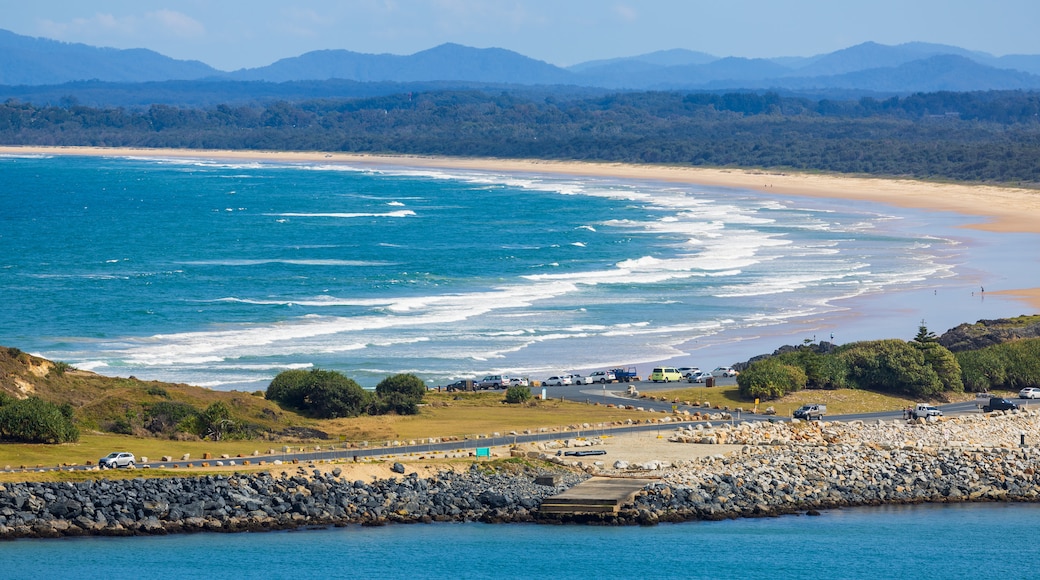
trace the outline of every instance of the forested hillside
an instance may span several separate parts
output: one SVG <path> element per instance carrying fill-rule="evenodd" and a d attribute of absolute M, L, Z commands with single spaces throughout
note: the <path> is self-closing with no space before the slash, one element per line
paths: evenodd
<path fill-rule="evenodd" d="M 732 166 L 1035 185 L 1040 182 L 1040 92 L 931 93 L 884 100 L 865 98 L 853 101 L 814 100 L 782 97 L 774 93 L 688 94 L 669 92 L 624 93 L 607 96 L 561 99 L 475 91 L 442 91 L 357 99 L 331 99 L 203 108 L 182 108 L 160 105 L 138 110 L 78 106 L 72 98 L 62 106 L 37 106 L 10 100 L 0 105 L 0 143 L 11 144 L 332 151 L 614 161 L 705 166 Z"/>

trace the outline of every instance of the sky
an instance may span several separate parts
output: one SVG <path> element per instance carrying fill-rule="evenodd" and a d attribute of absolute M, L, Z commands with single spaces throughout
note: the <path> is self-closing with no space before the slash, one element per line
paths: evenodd
<path fill-rule="evenodd" d="M 295 0 L 0 0 L 0 28 L 22 35 L 115 48 L 147 48 L 173 58 L 200 61 L 224 71 L 258 67 L 314 50 L 343 49 L 365 53 L 411 54 L 448 42 L 479 48 L 499 47 L 560 66 L 679 48 L 723 56 L 757 57 L 806 56 L 827 53 L 868 41 L 891 45 L 917 41 L 952 45 L 993 54 L 1040 54 L 1040 1 L 1029 0 L 645 0 Z"/>

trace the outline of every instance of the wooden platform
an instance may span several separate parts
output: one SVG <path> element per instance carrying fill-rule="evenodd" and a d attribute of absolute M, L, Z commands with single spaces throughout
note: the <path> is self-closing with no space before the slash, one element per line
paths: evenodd
<path fill-rule="evenodd" d="M 564 513 L 568 514 L 589 513 L 617 513 L 622 506 L 633 501 L 635 495 L 648 484 L 657 481 L 652 479 L 638 479 L 593 477 L 559 494 L 543 500 L 539 510 L 544 513 Z"/>

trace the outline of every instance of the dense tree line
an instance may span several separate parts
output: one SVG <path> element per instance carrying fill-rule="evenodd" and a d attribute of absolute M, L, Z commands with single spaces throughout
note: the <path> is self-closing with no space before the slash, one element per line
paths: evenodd
<path fill-rule="evenodd" d="M 1031 92 L 929 93 L 880 100 L 871 98 L 843 101 L 783 97 L 773 93 L 687 94 L 664 92 L 622 93 L 605 96 L 559 98 L 473 91 L 443 91 L 356 99 L 322 100 L 197 108 L 156 105 L 143 109 L 81 107 L 71 98 L 59 106 L 39 106 L 10 100 L 0 105 L 0 142 L 8 144 L 114 146 L 266 150 L 301 150 L 557 159 L 801 170 L 1034 185 L 1040 182 L 1040 94 Z"/>
<path fill-rule="evenodd" d="M 908 342 L 896 339 L 859 342 L 841 346 L 808 344 L 750 362 L 737 379 L 741 394 L 745 398 L 777 399 L 788 393 L 804 389 L 830 389 L 853 388 L 931 399 L 946 392 L 986 392 L 993 389 L 1016 390 L 1026 387 L 1040 387 L 1040 339 L 1015 340 L 983 348 L 953 353 L 938 343 L 938 339 L 922 325 L 916 337 Z"/>

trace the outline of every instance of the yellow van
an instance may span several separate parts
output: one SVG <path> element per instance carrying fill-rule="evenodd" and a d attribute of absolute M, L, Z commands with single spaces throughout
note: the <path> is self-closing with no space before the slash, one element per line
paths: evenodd
<path fill-rule="evenodd" d="M 679 382 L 683 378 L 680 372 L 675 367 L 654 367 L 648 379 L 653 382 Z"/>

